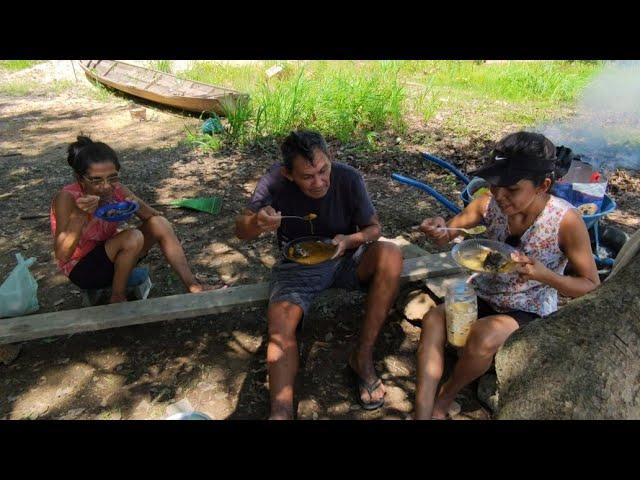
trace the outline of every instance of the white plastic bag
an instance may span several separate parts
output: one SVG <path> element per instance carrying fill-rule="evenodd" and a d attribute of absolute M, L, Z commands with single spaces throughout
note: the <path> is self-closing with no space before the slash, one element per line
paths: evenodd
<path fill-rule="evenodd" d="M 606 180 L 605 182 L 593 183 L 573 183 L 573 190 L 572 203 L 574 206 L 578 206 L 589 203 L 595 204 L 600 211 L 606 191 L 607 185 Z"/>
<path fill-rule="evenodd" d="M 28 269 L 35 261 L 35 257 L 25 260 L 21 254 L 17 252 L 16 259 L 18 264 L 12 271 L 0 287 L 0 317 L 13 317 L 35 312 L 39 309 L 37 294 L 37 282 Z"/>

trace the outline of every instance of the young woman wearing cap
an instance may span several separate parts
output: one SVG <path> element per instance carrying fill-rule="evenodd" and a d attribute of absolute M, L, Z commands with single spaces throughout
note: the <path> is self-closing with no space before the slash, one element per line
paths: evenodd
<path fill-rule="evenodd" d="M 121 184 L 119 178 L 120 164 L 114 149 L 101 142 L 93 142 L 89 137 L 79 136 L 77 141 L 68 146 L 68 162 L 74 171 L 75 181 L 62 189 L 53 200 L 50 215 L 51 229 L 54 240 L 54 249 L 59 268 L 75 284 L 83 289 L 97 289 L 112 286 L 111 303 L 126 301 L 125 295 L 127 280 L 137 261 L 145 255 L 154 244 L 158 243 L 165 257 L 180 277 L 189 292 L 193 293 L 214 288 L 197 281 L 190 270 L 183 250 L 168 220 L 138 198 L 127 188 Z M 102 198 L 120 202 L 130 197 L 141 205 L 136 214 L 143 222 L 138 228 L 119 231 L 116 223 L 107 222 L 92 216 Z"/>
<path fill-rule="evenodd" d="M 557 164 L 556 147 L 543 135 L 527 132 L 518 132 L 505 137 L 495 146 L 490 164 L 472 173 L 490 183 L 491 194 L 485 194 L 472 201 L 462 212 L 447 222 L 441 217 L 424 219 L 420 229 L 440 247 L 452 240 L 458 234 L 438 227 L 453 227 L 470 228 L 483 223 L 487 228 L 487 238 L 507 243 L 518 249 L 516 272 L 498 275 L 479 275 L 472 280 L 478 296 L 478 319 L 473 325 L 459 359 L 450 378 L 436 391 L 444 368 L 444 348 L 447 340 L 444 305 L 433 308 L 425 315 L 418 352 L 417 382 L 415 419 L 446 419 L 458 392 L 489 369 L 498 349 L 514 331 L 536 318 L 545 317 L 556 311 L 558 293 L 568 297 L 578 297 L 591 291 L 600 284 L 586 226 L 581 217 L 569 203 L 548 193 L 561 167 Z M 572 264 L 576 276 L 565 276 L 563 272 L 568 262 Z"/>

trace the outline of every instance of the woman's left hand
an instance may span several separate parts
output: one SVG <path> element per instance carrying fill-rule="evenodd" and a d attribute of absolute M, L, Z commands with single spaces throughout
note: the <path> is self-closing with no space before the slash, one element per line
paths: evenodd
<path fill-rule="evenodd" d="M 155 216 L 164 216 L 162 213 L 152 208 L 132 194 L 125 197 L 125 201 L 137 203 L 140 207 L 136 214 L 142 221 L 146 221 Z"/>
<path fill-rule="evenodd" d="M 336 251 L 332 258 L 337 258 L 342 255 L 343 255 L 346 250 L 352 248 L 351 244 L 350 237 L 347 235 L 338 234 L 333 238 L 332 243 L 337 246 Z"/>
<path fill-rule="evenodd" d="M 513 261 L 517 263 L 516 272 L 525 280 L 532 280 L 544 283 L 550 270 L 539 261 L 535 259 L 532 259 L 520 252 L 515 252 L 511 257 Z"/>

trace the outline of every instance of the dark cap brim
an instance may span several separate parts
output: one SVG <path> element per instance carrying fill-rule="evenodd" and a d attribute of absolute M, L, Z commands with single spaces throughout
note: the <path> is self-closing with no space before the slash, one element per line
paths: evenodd
<path fill-rule="evenodd" d="M 521 180 L 528 177 L 529 173 L 525 171 L 521 171 L 509 169 L 505 164 L 491 164 L 469 173 L 470 175 L 481 178 L 487 181 L 490 185 L 498 187 L 504 187 L 513 185 L 517 183 Z"/>

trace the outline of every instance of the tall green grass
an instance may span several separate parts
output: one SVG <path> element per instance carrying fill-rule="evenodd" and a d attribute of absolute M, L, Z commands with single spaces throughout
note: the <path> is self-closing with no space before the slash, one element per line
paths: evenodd
<path fill-rule="evenodd" d="M 161 72 L 168 73 L 172 73 L 173 65 L 171 60 L 155 60 L 147 62 L 147 66 L 152 69 L 157 70 Z"/>
<path fill-rule="evenodd" d="M 308 66 L 285 61 L 283 73 L 269 80 L 264 73 L 266 66 L 241 68 L 228 65 L 200 63 L 181 75 L 186 78 L 234 88 L 250 94 L 249 101 L 226 111 L 227 127 L 227 138 L 233 143 L 243 144 L 260 140 L 265 137 L 280 137 L 297 128 L 317 129 L 327 136 L 346 141 L 353 138 L 363 139 L 368 131 L 389 128 L 400 130 L 404 128 L 403 112 L 405 97 L 405 92 L 398 77 L 398 67 L 392 62 L 312 62 Z"/>
<path fill-rule="evenodd" d="M 209 62 L 196 62 L 189 71 L 179 73 L 181 77 L 235 89 L 250 94 L 249 101 L 227 112 L 224 140 L 236 144 L 252 143 L 266 137 L 280 137 L 297 128 L 312 128 L 341 141 L 356 140 L 374 145 L 378 136 L 371 133 L 387 130 L 397 133 L 405 132 L 409 114 L 426 124 L 440 111 L 448 112 L 449 118 L 460 132 L 475 131 L 474 122 L 482 126 L 484 114 L 499 120 L 504 105 L 510 105 L 509 118 L 516 123 L 529 124 L 547 116 L 560 105 L 567 105 L 575 101 L 588 82 L 603 68 L 603 62 L 551 61 L 488 63 L 481 61 L 428 61 L 352 61 L 264 62 L 260 64 L 242 66 Z M 268 67 L 277 64 L 284 66 L 284 71 L 269 79 L 264 72 Z"/>
<path fill-rule="evenodd" d="M 43 62 L 39 60 L 0 60 L 0 70 L 11 71 L 17 71 L 29 68 L 39 63 Z"/>
<path fill-rule="evenodd" d="M 198 148 L 202 150 L 215 152 L 221 149 L 223 145 L 223 139 L 218 135 L 211 135 L 199 133 L 197 130 L 193 130 L 185 125 L 185 144 Z"/>
<path fill-rule="evenodd" d="M 262 66 L 258 67 L 247 65 L 238 66 L 224 63 L 199 61 L 193 64 L 189 70 L 177 73 L 177 76 L 183 78 L 201 82 L 213 84 L 246 92 L 255 90 L 257 83 L 261 81 L 264 77 Z"/>

